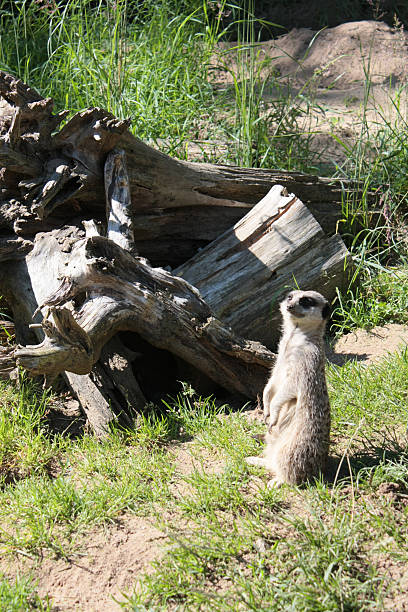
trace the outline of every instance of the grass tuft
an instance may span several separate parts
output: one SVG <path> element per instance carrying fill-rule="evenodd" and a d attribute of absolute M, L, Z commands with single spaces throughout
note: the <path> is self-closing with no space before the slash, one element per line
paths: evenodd
<path fill-rule="evenodd" d="M 20 612 L 30 610 L 37 610 L 43 612 L 51 611 L 52 607 L 48 600 L 42 601 L 35 592 L 35 585 L 29 578 L 18 578 L 14 581 L 10 582 L 4 577 L 0 576 L 0 608 L 5 611 L 10 612 Z"/>

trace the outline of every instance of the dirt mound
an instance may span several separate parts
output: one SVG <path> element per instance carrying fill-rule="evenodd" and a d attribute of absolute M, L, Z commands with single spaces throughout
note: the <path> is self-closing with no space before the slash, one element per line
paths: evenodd
<path fill-rule="evenodd" d="M 117 524 L 95 529 L 87 535 L 81 543 L 79 552 L 69 560 L 44 558 L 36 562 L 23 557 L 17 562 L 3 560 L 0 565 L 0 571 L 13 580 L 17 575 L 29 573 L 34 576 L 38 587 L 37 592 L 41 598 L 49 597 L 52 603 L 52 612 L 114 612 L 118 612 L 121 608 L 115 600 L 124 601 L 123 593 L 131 591 L 140 576 L 151 568 L 151 562 L 163 553 L 165 536 L 147 519 L 126 515 Z"/>
<path fill-rule="evenodd" d="M 369 331 L 358 329 L 340 338 L 334 346 L 333 351 L 327 351 L 329 360 L 340 365 L 351 359 L 364 362 L 368 364 L 375 362 L 385 357 L 389 354 L 402 349 L 408 345 L 408 325 L 390 324 L 382 327 L 376 327 Z"/>
<path fill-rule="evenodd" d="M 408 25 L 408 7 L 406 3 L 396 0 L 349 0 L 343 3 L 336 0 L 310 0 L 307 4 L 307 10 L 305 10 L 305 3 L 301 0 L 276 0 L 272 2 L 268 0 L 255 0 L 254 5 L 254 13 L 256 18 L 282 26 L 288 30 L 301 27 L 316 29 L 320 29 L 324 27 L 333 27 L 346 22 L 368 19 L 381 20 L 391 25 L 399 21 L 406 26 Z M 255 24 L 257 31 L 261 29 L 261 34 L 265 37 L 269 32 L 280 33 L 279 28 L 272 25 Z"/>
<path fill-rule="evenodd" d="M 368 74 L 372 85 L 396 86 L 405 84 L 408 74 L 408 33 L 401 28 L 393 28 L 381 22 L 371 21 L 357 21 L 318 31 L 305 28 L 295 29 L 273 40 L 266 41 L 256 46 L 259 66 L 263 63 L 263 76 L 290 78 L 291 87 L 301 87 L 315 76 L 317 88 L 322 90 L 328 88 L 332 91 L 354 89 L 364 84 Z M 236 74 L 236 43 L 221 43 L 223 65 L 230 70 L 222 71 L 222 63 L 216 63 L 219 73 L 215 80 L 226 83 L 233 82 L 231 71 Z M 231 53 L 225 54 L 226 49 L 232 49 Z"/>
<path fill-rule="evenodd" d="M 315 75 L 319 74 L 319 88 L 329 87 L 335 90 L 347 89 L 364 83 L 368 72 L 373 85 L 392 85 L 405 84 L 408 73 L 407 57 L 408 53 L 408 34 L 402 28 L 396 29 L 380 22 L 368 21 L 359 21 L 340 25 L 320 32 L 304 28 L 296 29 L 274 40 L 263 43 L 262 47 L 266 56 L 273 58 L 271 66 L 282 75 L 293 76 L 292 85 L 301 86 Z"/>
<path fill-rule="evenodd" d="M 305 28 L 295 29 L 275 39 L 260 43 L 256 48 L 256 60 L 254 70 L 267 84 L 263 91 L 265 114 L 273 102 L 289 92 L 287 110 L 304 109 L 297 120 L 299 133 L 313 135 L 312 151 L 318 152 L 321 162 L 342 163 L 346 157 L 344 146 L 351 147 L 360 137 L 362 126 L 367 124 L 374 133 L 384 127 L 386 121 L 403 123 L 408 109 L 407 95 L 403 87 L 408 79 L 408 34 L 402 27 L 394 28 L 378 21 L 357 21 L 319 31 Z M 241 65 L 245 60 L 239 57 L 235 43 L 221 43 L 219 56 L 214 58 L 213 78 L 215 86 L 221 88 L 230 87 L 233 96 L 233 74 L 246 76 Z M 250 71 L 248 63 L 248 79 Z"/>
<path fill-rule="evenodd" d="M 164 535 L 147 521 L 138 517 L 123 517 L 121 523 L 104 530 L 98 530 L 86 537 L 87 543 L 83 554 L 71 562 L 50 560 L 44 560 L 37 578 L 39 585 L 38 593 L 42 598 L 48 594 L 53 600 L 53 611 L 83 610 L 89 612 L 116 611 L 121 608 L 114 600 L 123 601 L 122 593 L 131 589 L 142 572 L 146 570 L 153 559 L 158 558 Z"/>

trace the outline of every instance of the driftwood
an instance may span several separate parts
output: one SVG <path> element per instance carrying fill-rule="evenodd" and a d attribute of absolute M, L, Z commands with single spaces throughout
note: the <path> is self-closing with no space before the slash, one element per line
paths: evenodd
<path fill-rule="evenodd" d="M 58 132 L 58 126 L 68 113 L 52 114 L 52 102 L 12 76 L 0 72 L 0 293 L 6 297 L 13 313 L 18 350 L 3 356 L 9 369 L 14 359 L 34 375 L 44 374 L 48 380 L 62 373 L 97 433 L 105 432 L 109 422 L 120 413 L 127 419 L 129 405 L 138 414 L 153 397 L 169 370 L 175 380 L 181 371 L 199 372 L 198 378 L 253 399 L 262 388 L 275 355 L 252 338 L 271 339 L 260 332 L 260 325 L 250 330 L 241 313 L 234 319 L 234 294 L 215 296 L 208 274 L 200 276 L 191 257 L 234 225 L 277 183 L 297 195 L 307 206 L 329 236 L 333 236 L 340 214 L 342 197 L 356 195 L 358 186 L 300 174 L 181 162 L 150 148 L 128 131 L 129 121 L 120 121 L 102 109 L 89 109 L 73 116 Z M 314 228 L 310 244 L 316 248 L 333 248 L 333 258 L 344 254 L 339 238 L 325 238 L 308 217 L 309 226 Z M 272 222 L 275 230 L 288 219 L 289 209 L 281 219 L 258 219 L 254 246 L 264 244 L 256 233 Z M 224 248 L 220 273 L 225 275 L 229 238 L 224 236 L 206 252 L 210 262 L 214 249 Z M 177 267 L 201 286 L 208 303 L 189 282 L 157 266 Z M 240 337 L 228 326 L 229 319 L 238 332 L 248 331 L 249 341 Z M 237 250 L 246 249 L 250 260 L 252 250 L 243 237 Z M 295 263 L 285 266 L 283 253 L 281 269 L 296 274 Z M 268 267 L 277 265 L 270 259 L 260 272 L 260 279 Z M 287 232 L 288 239 L 307 244 Z M 292 212 L 303 205 L 299 202 L 290 206 Z M 228 317 L 221 301 L 228 301 Z M 254 273 L 249 265 L 246 280 Z M 149 375 L 145 375 L 146 364 L 151 364 Z"/>
<path fill-rule="evenodd" d="M 137 332 L 152 345 L 170 351 L 195 366 L 221 385 L 252 398 L 259 392 L 266 373 L 265 369 L 272 360 L 272 354 L 259 344 L 237 338 L 214 317 L 196 289 L 183 280 L 159 268 L 151 268 L 145 261 L 135 259 L 107 238 L 97 237 L 76 241 L 69 255 L 60 250 L 57 231 L 40 237 L 31 254 L 30 269 L 43 271 L 52 251 L 52 263 L 48 279 L 49 287 L 58 285 L 52 293 L 46 292 L 43 283 L 32 272 L 30 277 L 40 305 L 47 313 L 41 324 L 45 337 L 41 344 L 19 349 L 16 354 L 18 363 L 33 373 L 54 377 L 66 370 L 79 374 L 87 374 L 98 359 L 105 343 L 119 331 L 130 330 Z M 252 379 L 247 379 L 248 365 L 253 364 Z M 70 309 L 64 305 L 73 302 L 74 306 Z"/>
<path fill-rule="evenodd" d="M 276 305 L 290 288 L 298 286 L 305 290 L 317 288 L 329 301 L 336 295 L 336 287 L 341 287 L 346 279 L 346 270 L 350 262 L 348 251 L 339 235 L 327 236 L 309 210 L 294 194 L 289 194 L 278 184 L 232 228 L 224 233 L 174 272 L 187 280 L 196 287 L 217 316 L 241 334 L 261 341 L 274 347 L 280 334 L 280 316 Z"/>

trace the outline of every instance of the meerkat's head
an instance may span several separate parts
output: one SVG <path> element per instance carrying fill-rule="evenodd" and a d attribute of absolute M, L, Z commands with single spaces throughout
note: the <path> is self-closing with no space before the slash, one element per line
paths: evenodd
<path fill-rule="evenodd" d="M 280 305 L 280 309 L 285 322 L 290 322 L 299 327 L 316 328 L 320 328 L 324 329 L 325 325 L 330 314 L 330 308 L 328 302 L 320 293 L 313 291 L 308 291 L 294 290 L 289 293 Z"/>

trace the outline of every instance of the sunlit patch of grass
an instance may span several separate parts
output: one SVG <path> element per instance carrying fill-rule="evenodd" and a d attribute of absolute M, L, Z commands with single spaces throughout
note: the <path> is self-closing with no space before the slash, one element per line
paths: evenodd
<path fill-rule="evenodd" d="M 398 354 L 394 355 L 368 367 L 363 364 L 355 362 L 348 362 L 342 367 L 331 365 L 328 370 L 328 378 L 331 401 L 334 431 L 349 438 L 358 428 L 358 437 L 365 435 L 369 438 L 373 437 L 376 431 L 386 433 L 391 427 L 400 430 L 406 426 L 408 417 L 407 407 L 408 393 L 408 350 L 403 350 Z"/>
<path fill-rule="evenodd" d="M 90 436 L 69 440 L 61 454 L 61 469 L 56 478 L 35 469 L 17 482 L 4 487 L 0 495 L 0 538 L 2 554 L 49 555 L 67 558 L 80 548 L 83 537 L 96 525 L 110 523 L 126 513 L 154 516 L 172 546 L 129 596 L 123 606 L 131 610 L 166 609 L 170 606 L 202 610 L 269 609 L 309 610 L 312 602 L 316 610 L 359 609 L 382 610 L 384 598 L 394 587 L 390 576 L 385 576 L 377 562 L 381 555 L 402 564 L 407 537 L 404 499 L 408 480 L 406 452 L 403 447 L 408 386 L 408 359 L 405 351 L 373 367 L 351 362 L 340 368 L 332 365 L 328 372 L 333 414 L 334 461 L 347 466 L 334 479 L 312 481 L 301 488 L 285 486 L 280 489 L 267 489 L 267 473 L 245 464 L 245 455 L 261 453 L 261 444 L 254 438 L 264 427 L 249 420 L 243 411 L 230 412 L 210 398 L 198 397 L 187 384 L 179 395 L 166 401 L 160 421 L 144 420 L 136 431 L 116 429 L 103 441 Z M 194 458 L 190 472 L 176 470 L 177 448 L 185 439 Z M 216 472 L 206 468 L 208 458 L 217 460 Z M 374 551 L 369 559 L 366 550 Z"/>
<path fill-rule="evenodd" d="M 259 444 L 252 438 L 258 427 L 247 422 L 242 414 L 214 418 L 194 440 L 194 449 L 213 449 L 224 457 L 225 464 L 219 473 L 209 473 L 201 466 L 182 478 L 188 486 L 184 494 L 175 501 L 178 517 L 178 529 L 166 521 L 166 528 L 172 544 L 167 553 L 141 581 L 122 606 L 131 610 L 165 609 L 172 605 L 186 609 L 220 610 L 241 609 L 336 610 L 369 609 L 382 611 L 385 597 L 394 589 L 392 580 L 376 562 L 381 554 L 401 562 L 406 545 L 406 507 L 403 503 L 407 478 L 407 461 L 403 445 L 407 414 L 408 370 L 407 356 L 404 352 L 375 367 L 351 362 L 342 367 L 330 367 L 328 373 L 333 409 L 333 430 L 335 462 L 343 461 L 349 468 L 338 473 L 335 481 L 320 479 L 301 488 L 285 487 L 279 490 L 266 488 L 267 475 L 244 464 L 245 453 L 260 453 Z M 380 486 L 390 486 L 396 496 L 387 498 Z M 376 551 L 372 558 L 367 555 L 368 550 Z"/>
<path fill-rule="evenodd" d="M 41 390 L 34 384 L 27 379 L 22 378 L 19 390 L 4 382 L 0 382 L 0 483 L 9 482 L 35 474 L 47 474 L 55 467 L 66 445 L 64 438 L 60 436 L 50 436 L 46 417 L 50 396 L 49 392 Z"/>
<path fill-rule="evenodd" d="M 211 87 L 207 81 L 208 63 L 215 41 L 210 23 L 206 25 L 202 7 L 191 9 L 179 2 L 179 6 L 166 0 L 137 7 L 126 0 L 110 3 L 87 0 L 69 0 L 65 2 L 55 2 L 52 9 L 34 2 L 16 2 L 13 10 L 3 12 L 1 17 L 0 68 L 16 75 L 40 91 L 44 97 L 51 96 L 55 101 L 57 110 L 66 109 L 75 111 L 94 106 L 103 107 L 120 118 L 132 117 L 133 128 L 139 137 L 152 139 L 165 138 L 177 144 L 183 141 L 204 109 L 208 111 L 213 104 Z"/>
<path fill-rule="evenodd" d="M 285 86 L 280 87 L 278 76 L 264 80 L 265 60 L 258 50 L 251 2 L 235 11 L 237 19 L 238 42 L 230 52 L 219 51 L 218 42 L 229 38 L 229 28 L 224 29 L 221 17 L 224 9 L 230 10 L 229 3 L 222 1 L 215 13 L 207 3 L 163 0 L 138 6 L 128 0 L 119 0 L 113 4 L 88 0 L 57 1 L 50 7 L 36 2 L 16 2 L 13 10 L 4 11 L 0 17 L 3 35 L 0 41 L 0 68 L 18 76 L 35 88 L 45 97 L 53 97 L 57 110 L 67 109 L 73 112 L 94 106 L 104 107 L 119 118 L 131 117 L 134 133 L 173 155 L 184 158 L 188 155 L 188 143 L 192 141 L 202 148 L 203 159 L 250 166 L 310 169 L 313 165 L 311 143 L 313 136 L 308 130 L 310 110 L 314 103 L 307 84 L 298 95 L 291 95 Z M 212 83 L 215 56 L 220 64 L 233 78 L 234 86 L 224 90 Z M 263 95 L 272 90 L 280 93 L 266 106 Z M 226 155 L 216 150 L 219 142 L 226 144 Z M 236 72 L 229 66 L 238 58 Z M 210 147 L 215 151 L 213 155 L 208 152 Z"/>
<path fill-rule="evenodd" d="M 345 295 L 339 296 L 338 303 L 334 316 L 334 322 L 333 329 L 339 334 L 354 328 L 368 329 L 389 323 L 397 323 L 404 324 L 408 323 L 408 268 L 404 265 L 384 269 L 375 275 L 368 270 L 361 276 L 359 284 L 349 289 Z"/>
<path fill-rule="evenodd" d="M 51 611 L 52 607 L 50 603 L 46 600 L 42 601 L 35 592 L 35 585 L 29 578 L 18 578 L 14 581 L 10 581 L 0 575 L 0 609 L 9 612 L 20 612 L 30 610 L 38 610 L 44 612 Z"/>
<path fill-rule="evenodd" d="M 93 438 L 85 438 L 72 444 L 65 452 L 63 472 L 55 478 L 44 476 L 32 476 L 4 489 L 0 494 L 0 514 L 2 526 L 0 537 L 4 551 L 11 553 L 16 550 L 24 550 L 33 555 L 37 555 L 46 550 L 58 556 L 65 556 L 77 547 L 77 539 L 93 525 L 115 521 L 123 512 L 132 512 L 140 515 L 151 512 L 154 502 L 165 504 L 169 496 L 168 486 L 173 472 L 171 461 L 164 451 L 154 451 L 149 448 L 126 446 L 117 436 L 103 442 Z"/>

